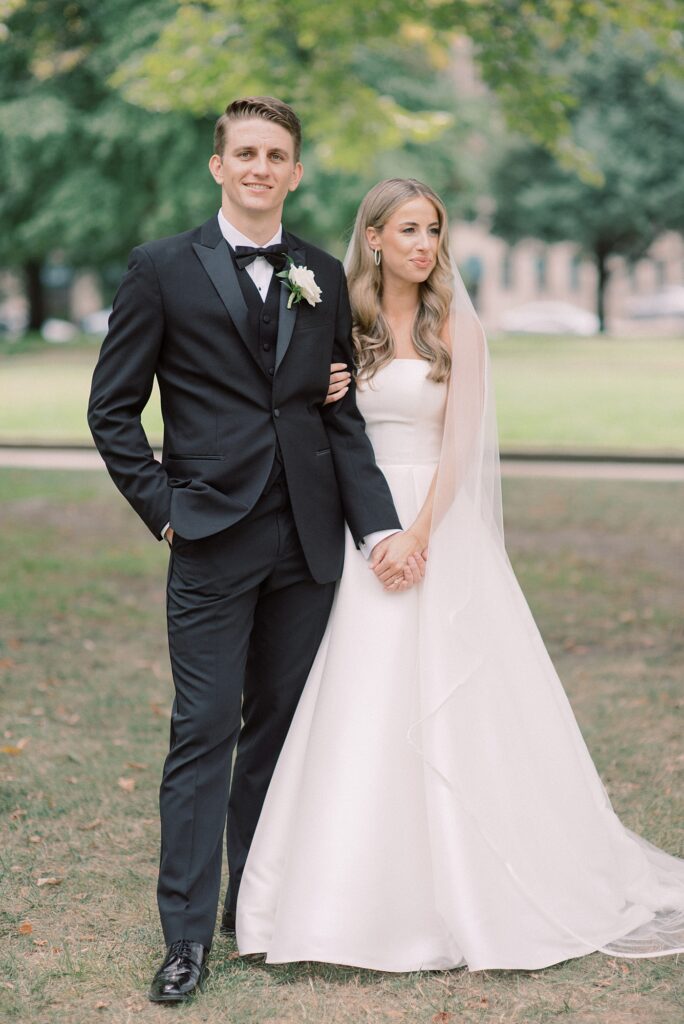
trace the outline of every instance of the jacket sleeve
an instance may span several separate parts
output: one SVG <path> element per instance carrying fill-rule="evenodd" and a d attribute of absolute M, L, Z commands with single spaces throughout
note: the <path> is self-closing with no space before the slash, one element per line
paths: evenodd
<path fill-rule="evenodd" d="M 367 535 L 377 531 L 402 528 L 386 480 L 377 465 L 372 447 L 365 430 L 365 423 L 356 403 L 355 383 L 353 376 L 344 399 L 321 408 L 321 415 L 328 435 L 345 516 L 357 547 Z M 345 274 L 340 264 L 340 277 L 333 352 L 333 361 L 346 363 L 353 371 L 354 360 L 352 336 L 352 319 Z"/>
<path fill-rule="evenodd" d="M 96 445 L 115 484 L 157 538 L 161 540 L 161 531 L 170 518 L 170 491 L 165 470 L 155 458 L 141 423 L 141 414 L 150 397 L 164 331 L 164 314 L 159 284 L 152 259 L 142 246 L 130 254 L 128 268 L 115 298 L 107 332 L 93 376 L 88 411 L 88 422 Z"/>

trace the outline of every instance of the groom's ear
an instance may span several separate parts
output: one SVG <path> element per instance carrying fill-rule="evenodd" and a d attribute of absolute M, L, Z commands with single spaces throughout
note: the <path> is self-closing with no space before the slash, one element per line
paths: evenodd
<path fill-rule="evenodd" d="M 297 161 L 293 169 L 293 170 L 289 187 L 289 191 L 292 192 L 296 190 L 302 178 L 304 171 L 303 164 L 299 161 Z"/>
<path fill-rule="evenodd" d="M 208 163 L 209 170 L 215 182 L 220 185 L 223 183 L 223 164 L 222 159 L 218 154 L 214 153 L 211 157 Z"/>

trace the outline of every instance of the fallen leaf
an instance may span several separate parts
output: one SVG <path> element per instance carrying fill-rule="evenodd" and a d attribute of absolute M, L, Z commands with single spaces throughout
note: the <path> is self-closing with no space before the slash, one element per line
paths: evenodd
<path fill-rule="evenodd" d="M 27 815 L 27 811 L 24 809 L 20 809 L 18 808 L 11 812 L 10 816 L 10 820 L 17 820 L 22 817 Z"/>
<path fill-rule="evenodd" d="M 125 766 L 131 769 L 143 771 L 148 769 L 149 765 L 144 763 L 133 761 L 127 761 Z"/>
<path fill-rule="evenodd" d="M 7 642 L 7 646 L 14 650 L 18 650 L 23 646 L 22 642 L 19 638 L 13 637 L 9 637 L 6 642 Z"/>
<path fill-rule="evenodd" d="M 26 935 L 31 934 L 33 930 L 33 927 L 31 923 L 26 921 L 19 925 L 17 930 L 19 934 Z"/>
<path fill-rule="evenodd" d="M 78 827 L 80 831 L 90 831 L 95 829 L 102 824 L 102 819 L 97 818 L 92 821 L 86 824 L 79 826 Z"/>
<path fill-rule="evenodd" d="M 14 991 L 15 987 L 13 983 L 7 981 L 3 981 L 2 983 L 2 987 L 6 989 Z"/>
<path fill-rule="evenodd" d="M 28 840 L 30 843 L 37 844 L 42 842 L 42 837 L 39 835 L 31 835 Z"/>
<path fill-rule="evenodd" d="M 134 778 L 119 777 L 118 782 L 119 787 L 126 792 L 132 792 L 135 788 L 136 783 Z"/>
<path fill-rule="evenodd" d="M 38 887 L 50 886 L 54 886 L 59 885 L 63 881 L 63 877 L 49 876 L 42 876 L 38 878 L 36 883 Z"/>
<path fill-rule="evenodd" d="M 96 1002 L 94 1007 L 97 1011 L 98 1010 L 106 1009 L 110 1004 L 107 1002 L 101 1000 L 97 1002 Z"/>
<path fill-rule="evenodd" d="M 33 944 L 38 947 L 42 947 L 47 946 L 48 942 L 44 939 L 33 939 Z"/>
<path fill-rule="evenodd" d="M 78 784 L 80 782 L 79 781 L 78 777 L 72 775 L 67 777 L 66 780 L 69 784 L 74 785 Z"/>
<path fill-rule="evenodd" d="M 22 738 L 13 745 L 7 745 L 0 747 L 0 752 L 10 755 L 15 756 L 21 753 L 25 748 L 29 742 L 29 738 Z"/>
<path fill-rule="evenodd" d="M 454 1013 L 443 1011 L 439 1012 L 432 1017 L 433 1024 L 447 1024 L 454 1019 Z"/>
<path fill-rule="evenodd" d="M 166 717 L 168 713 L 166 707 L 162 706 L 161 702 L 155 701 L 150 701 L 150 707 L 152 712 L 155 716 L 162 717 Z"/>
<path fill-rule="evenodd" d="M 15 667 L 15 663 L 12 659 L 8 658 L 2 658 L 0 661 L 0 669 L 7 669 Z"/>

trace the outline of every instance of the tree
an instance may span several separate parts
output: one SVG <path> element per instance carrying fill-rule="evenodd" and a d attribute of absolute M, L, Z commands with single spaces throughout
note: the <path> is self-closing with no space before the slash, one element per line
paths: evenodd
<path fill-rule="evenodd" d="M 177 12 L 176 0 L 155 0 L 143 6 L 132 0 L 112 0 L 108 5 L 72 0 L 66 7 L 43 0 L 14 0 L 0 37 L 0 264 L 22 268 L 29 300 L 31 328 L 39 328 L 44 318 L 41 268 L 48 254 L 56 252 L 74 267 L 115 268 L 109 279 L 116 278 L 125 253 L 142 240 L 183 230 L 211 215 L 219 196 L 206 168 L 216 113 L 225 106 L 226 94 L 204 117 L 187 110 L 155 111 L 131 104 L 111 83 L 116 70 L 139 53 L 149 53 L 163 24 Z M 288 206 L 288 225 L 324 245 L 342 250 L 341 239 L 351 222 L 360 197 L 377 178 L 394 173 L 419 173 L 448 194 L 461 212 L 471 202 L 477 175 L 468 167 L 465 134 L 469 129 L 467 105 L 462 103 L 460 121 L 454 120 L 430 147 L 428 167 L 418 141 L 407 142 L 402 153 L 366 161 L 361 169 L 345 172 L 322 159 L 319 147 L 306 146 L 306 184 Z M 364 85 L 382 76 L 386 89 L 420 117 L 436 101 L 454 109 L 453 87 L 446 71 L 422 60 L 421 51 L 387 46 L 380 55 L 373 47 L 357 46 L 354 57 L 354 77 Z"/>
<path fill-rule="evenodd" d="M 407 142 L 430 142 L 450 123 L 448 112 L 436 102 L 417 111 L 388 93 L 381 75 L 370 81 L 357 75 L 359 48 L 380 57 L 391 47 L 439 69 L 449 61 L 454 38 L 469 37 L 483 80 L 497 96 L 511 126 L 544 145 L 555 146 L 567 127 L 567 114 L 573 102 L 564 69 L 551 57 L 569 41 L 575 49 L 589 46 L 604 25 L 616 25 L 623 29 L 646 28 L 656 41 L 661 63 L 675 64 L 681 57 L 682 0 L 582 0 L 505 0 L 433 0 L 428 4 L 410 0 L 348 0 L 343 4 L 305 0 L 258 0 L 185 0 L 147 51 L 137 50 L 113 78 L 132 101 L 156 110 L 186 110 L 198 115 L 220 108 L 229 96 L 272 93 L 291 103 L 303 115 L 319 164 L 347 172 L 360 170 L 380 150 L 393 150 Z M 574 157 L 567 144 L 562 151 L 567 162 Z"/>
<path fill-rule="evenodd" d="M 589 176 L 564 167 L 547 151 L 520 139 L 502 154 L 493 176 L 492 188 L 496 204 L 492 229 L 510 242 L 533 236 L 549 242 L 565 240 L 576 242 L 584 255 L 592 259 L 598 272 L 596 304 L 601 331 L 605 331 L 605 293 L 609 278 L 609 258 L 618 254 L 633 262 L 641 257 L 664 230 L 684 230 L 684 82 L 658 72 L 659 55 L 643 37 L 633 39 L 630 46 L 617 44 L 613 35 L 606 32 L 590 54 L 580 59 L 575 54 L 566 59 L 577 103 L 571 116 L 571 138 L 574 145 L 588 154 L 592 166 Z"/>
<path fill-rule="evenodd" d="M 67 5 L 48 2 L 15 0 L 0 37 L 0 264 L 22 268 L 30 307 L 30 328 L 39 328 L 44 316 L 40 269 L 48 253 L 58 251 L 74 266 L 102 267 L 122 261 L 127 251 L 145 237 L 172 233 L 208 216 L 217 199 L 204 162 L 196 154 L 209 149 L 212 121 L 181 113 L 160 114 L 138 108 L 125 101 L 107 82 L 119 64 L 137 46 L 148 46 L 158 32 L 158 20 L 172 13 L 176 4 L 155 0 L 142 8 L 133 0 L 114 0 L 106 5 L 73 0 Z"/>

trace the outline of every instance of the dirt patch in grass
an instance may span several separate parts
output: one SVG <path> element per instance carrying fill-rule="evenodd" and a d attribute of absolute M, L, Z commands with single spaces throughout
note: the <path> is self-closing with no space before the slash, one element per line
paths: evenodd
<path fill-rule="evenodd" d="M 538 972 L 453 972 L 397 975 L 324 965 L 268 966 L 238 958 L 233 942 L 217 936 L 212 955 L 212 974 L 201 1000 L 171 1011 L 150 1005 L 144 996 L 162 949 L 154 892 L 158 854 L 157 786 L 167 742 L 171 686 L 162 612 L 167 551 L 153 540 L 105 479 L 96 474 L 0 472 L 0 676 L 2 712 L 0 809 L 3 817 L 0 907 L 0 1018 L 4 1021 L 62 1024 L 169 1020 L 247 1024 L 481 1024 L 541 1024 L 557 1020 L 610 1024 L 680 1024 L 684 1016 L 682 959 L 622 961 L 597 954 Z M 508 480 L 505 499 L 509 553 L 618 812 L 626 823 L 671 852 L 682 854 L 682 676 L 684 585 L 682 531 L 675 515 L 684 498 L 684 485 Z"/>

